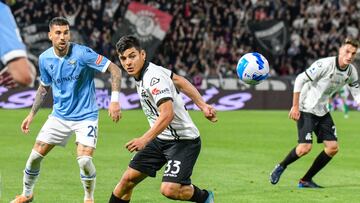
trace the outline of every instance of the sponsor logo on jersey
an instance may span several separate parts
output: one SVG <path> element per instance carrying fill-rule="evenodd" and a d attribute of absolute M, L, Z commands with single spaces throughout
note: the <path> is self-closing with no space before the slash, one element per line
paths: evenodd
<path fill-rule="evenodd" d="M 158 88 L 154 88 L 151 92 L 152 95 L 157 95 L 167 93 L 171 92 L 170 91 L 170 89 L 168 88 L 162 89 L 164 90 L 159 90 Z"/>
<path fill-rule="evenodd" d="M 150 85 L 151 86 L 155 85 L 155 84 L 159 83 L 160 79 L 158 78 L 153 77 L 151 80 Z"/>
<path fill-rule="evenodd" d="M 95 63 L 97 64 L 95 65 L 99 65 L 101 62 L 103 58 L 103 56 L 102 55 L 98 55 L 98 56 Z"/>
<path fill-rule="evenodd" d="M 311 74 L 315 73 L 316 70 L 315 67 L 313 67 L 309 69 L 309 71 Z"/>
<path fill-rule="evenodd" d="M 78 80 L 79 80 L 80 76 L 81 75 L 76 75 L 72 76 L 73 75 L 65 77 L 54 79 L 53 81 L 58 84 L 65 82 L 73 81 Z"/>
<path fill-rule="evenodd" d="M 141 97 L 146 98 L 148 98 L 149 97 L 147 93 L 143 88 L 141 92 Z"/>

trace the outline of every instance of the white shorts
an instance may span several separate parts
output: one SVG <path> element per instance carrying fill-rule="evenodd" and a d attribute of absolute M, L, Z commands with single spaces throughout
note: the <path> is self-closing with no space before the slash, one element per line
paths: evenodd
<path fill-rule="evenodd" d="M 56 145 L 65 146 L 68 140 L 73 133 L 77 134 L 76 135 L 76 143 L 80 143 L 80 144 L 96 148 L 97 139 L 98 133 L 98 120 L 90 121 L 92 120 L 74 121 L 68 121 L 60 119 L 51 115 L 50 115 L 40 131 L 38 135 L 36 140 L 38 140 L 52 145 Z"/>

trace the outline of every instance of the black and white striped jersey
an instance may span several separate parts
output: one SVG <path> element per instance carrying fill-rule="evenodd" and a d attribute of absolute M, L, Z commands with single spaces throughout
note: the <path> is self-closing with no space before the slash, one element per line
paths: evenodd
<path fill-rule="evenodd" d="M 327 105 L 330 97 L 336 92 L 340 90 L 343 86 L 348 85 L 351 93 L 355 100 L 360 104 L 360 90 L 358 80 L 358 74 L 355 67 L 351 64 L 345 69 L 340 69 L 338 62 L 338 58 L 334 56 L 320 59 L 316 61 L 303 73 L 307 76 L 302 78 L 304 83 L 305 83 L 301 90 L 300 97 L 300 102 L 299 107 L 300 111 L 307 112 L 314 114 L 318 116 L 322 116 L 329 112 Z"/>
<path fill-rule="evenodd" d="M 169 126 L 160 134 L 157 137 L 164 140 L 191 139 L 199 138 L 199 132 L 185 107 L 185 104 L 181 96 L 177 90 L 172 80 L 172 72 L 169 70 L 151 63 L 146 62 L 139 79 L 136 82 L 137 91 L 140 98 L 141 105 L 151 127 L 153 126 L 159 115 L 158 105 L 165 99 L 169 99 L 173 101 L 173 106 L 175 115 Z"/>

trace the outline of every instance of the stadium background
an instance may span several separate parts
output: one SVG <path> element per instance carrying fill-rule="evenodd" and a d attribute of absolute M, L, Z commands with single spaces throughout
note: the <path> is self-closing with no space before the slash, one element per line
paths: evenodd
<path fill-rule="evenodd" d="M 36 65 L 38 55 L 50 46 L 47 36 L 49 19 L 56 16 L 66 16 L 72 24 L 73 41 L 85 44 L 119 64 L 113 46 L 124 26 L 130 26 L 126 16 L 130 3 L 137 2 L 169 14 L 172 19 L 165 36 L 160 40 L 148 35 L 144 40 L 158 45 L 151 61 L 162 65 L 187 78 L 198 87 L 206 100 L 220 110 L 256 109 L 260 111 L 235 111 L 219 112 L 219 125 L 211 125 L 201 117 L 200 112 L 191 112 L 203 136 L 203 149 L 194 173 L 195 181 L 208 188 L 214 187 L 219 202 L 358 202 L 360 198 L 358 194 L 359 164 L 358 158 L 359 148 L 357 122 L 360 117 L 357 113 L 350 114 L 350 120 L 344 120 L 339 112 L 334 112 L 334 119 L 339 127 L 339 134 L 347 135 L 341 139 L 342 153 L 317 177 L 327 188 L 320 192 L 295 190 L 297 180 L 312 161 L 314 153 L 292 167 L 276 188 L 268 184 L 268 175 L 278 158 L 295 143 L 296 130 L 293 122 L 286 119 L 288 111 L 263 111 L 268 109 L 288 110 L 291 104 L 291 92 L 294 78 L 317 58 L 336 54 L 338 45 L 347 35 L 359 39 L 360 15 L 360 2 L 353 0 L 313 0 L 309 1 L 291 0 L 223 0 L 159 1 L 73 0 L 58 1 L 54 0 L 18 0 L 11 7 L 32 60 Z M 21 190 L 21 173 L 35 137 L 50 110 L 41 110 L 35 122 L 30 136 L 20 136 L 19 125 L 28 112 L 26 108 L 32 105 L 37 85 L 33 88 L 20 88 L 12 90 L 0 87 L 0 121 L 1 125 L 0 160 L 0 202 L 6 202 Z M 120 127 L 114 127 L 106 116 L 106 111 L 101 111 L 102 137 L 95 157 L 99 176 L 96 197 L 104 203 L 132 155 L 121 146 L 147 128 L 146 120 L 138 120 L 142 116 L 140 111 L 123 111 L 124 117 Z M 80 202 L 82 191 L 78 178 L 78 169 L 75 162 L 74 147 L 70 142 L 66 149 L 56 149 L 49 156 L 36 189 L 38 202 Z M 257 50 L 269 59 L 272 77 L 260 85 L 253 87 L 241 83 L 237 78 L 235 70 L 236 62 L 242 54 Z M 134 194 L 134 202 L 169 202 L 158 193 L 159 178 L 147 180 Z M 132 81 L 123 70 L 121 103 L 124 110 L 140 108 Z M 109 101 L 109 75 L 97 75 L 96 82 L 99 106 L 105 109 Z M 353 109 L 358 108 L 350 98 L 348 102 Z M 191 102 L 187 102 L 188 109 L 195 108 Z M 359 68 L 359 57 L 354 64 Z M 51 107 L 51 100 L 44 106 Z M 321 147 L 315 146 L 316 154 Z M 152 16 L 142 12 L 147 17 Z M 5 110 L 19 108 L 19 110 Z"/>
<path fill-rule="evenodd" d="M 58 16 L 65 16 L 70 20 L 73 41 L 86 44 L 116 63 L 120 65 L 113 46 L 122 34 L 136 34 L 146 46 L 150 59 L 155 63 L 162 65 L 187 78 L 208 98 L 208 102 L 218 106 L 219 110 L 252 109 L 288 109 L 291 104 L 291 94 L 294 77 L 319 57 L 336 55 L 338 46 L 347 35 L 359 39 L 360 15 L 360 2 L 352 0 L 334 0 L 330 1 L 318 0 L 305 1 L 293 0 L 230 0 L 218 1 L 178 0 L 172 1 L 160 0 L 156 1 L 94 0 L 89 1 L 79 0 L 56 1 L 50 0 L 30 1 L 26 0 L 19 0 L 11 6 L 25 43 L 27 44 L 30 57 L 37 65 L 37 56 L 51 45 L 47 37 L 49 19 Z M 235 69 L 237 61 L 243 54 L 252 51 L 257 51 L 265 55 L 269 61 L 271 69 L 271 78 L 260 85 L 253 87 L 241 83 L 237 78 Z M 36 89 L 20 89 L 13 91 L 2 89 L 0 108 L 17 108 L 30 107 Z M 135 82 L 124 72 L 122 83 L 124 109 L 139 108 L 134 89 Z M 97 75 L 96 85 L 98 89 L 98 102 L 100 107 L 106 108 L 108 104 L 109 75 Z M 162 36 L 156 36 L 156 24 L 165 25 L 161 27 Z M 130 21 L 129 12 L 136 15 L 136 20 Z M 351 99 L 348 102 L 351 108 L 357 108 Z M 360 60 L 358 56 L 355 64 L 358 69 Z M 51 108 L 51 101 L 46 105 Z M 192 104 L 188 102 L 190 109 Z"/>

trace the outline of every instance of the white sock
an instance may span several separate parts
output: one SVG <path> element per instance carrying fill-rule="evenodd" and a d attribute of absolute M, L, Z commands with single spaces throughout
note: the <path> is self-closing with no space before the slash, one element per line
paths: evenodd
<path fill-rule="evenodd" d="M 89 200 L 89 199 L 93 200 L 94 198 L 94 194 L 96 179 L 96 170 L 94 165 L 92 161 L 92 157 L 88 156 L 79 156 L 77 159 L 80 169 L 80 174 L 81 182 L 82 182 L 85 194 L 84 196 L 84 200 Z"/>
<path fill-rule="evenodd" d="M 32 150 L 27 161 L 26 166 L 24 171 L 23 182 L 23 193 L 21 193 L 27 197 L 31 195 L 32 195 L 34 186 L 37 179 L 40 173 L 40 164 L 44 156 L 34 150 Z"/>

